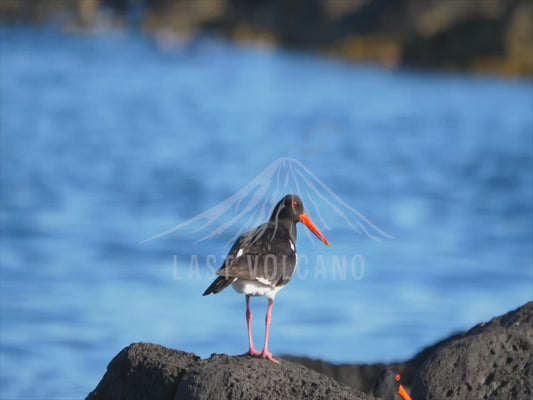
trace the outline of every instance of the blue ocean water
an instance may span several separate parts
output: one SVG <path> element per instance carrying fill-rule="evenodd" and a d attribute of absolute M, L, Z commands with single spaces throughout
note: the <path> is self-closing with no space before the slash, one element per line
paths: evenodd
<path fill-rule="evenodd" d="M 243 298 L 230 289 L 216 296 L 201 297 L 228 249 L 228 241 L 249 221 L 242 218 L 222 229 L 219 236 L 198 241 L 211 232 L 211 225 L 197 231 L 187 227 L 147 243 L 140 242 L 215 207 L 214 229 L 239 214 L 252 196 L 277 198 L 300 183 L 309 215 L 330 240 L 331 249 L 309 238 L 299 226 L 300 267 L 292 282 L 278 296 L 274 310 L 270 348 L 276 355 L 292 354 L 352 363 L 403 360 L 436 341 L 533 300 L 533 116 L 533 85 L 532 81 L 408 71 L 390 71 L 371 66 L 358 66 L 305 53 L 238 45 L 205 38 L 190 42 L 129 32 L 79 33 L 64 34 L 54 29 L 2 28 L 0 48 L 1 278 L 0 285 L 1 399 L 67 399 L 84 397 L 99 381 L 113 355 L 132 342 L 153 342 L 206 356 L 216 353 L 240 354 L 248 350 Z M 332 204 L 332 193 L 386 233 L 379 242 L 355 231 L 362 219 Z M 256 343 L 261 347 L 266 300 L 253 299 Z M 242 204 L 234 202 L 225 214 L 219 205 L 251 182 L 267 183 L 253 188 Z M 293 166 L 300 164 L 332 191 L 313 186 Z M 279 176 L 291 177 L 275 186 L 273 180 Z M 270 164 L 279 174 L 264 173 Z M 252 214 L 262 219 L 258 204 Z"/>

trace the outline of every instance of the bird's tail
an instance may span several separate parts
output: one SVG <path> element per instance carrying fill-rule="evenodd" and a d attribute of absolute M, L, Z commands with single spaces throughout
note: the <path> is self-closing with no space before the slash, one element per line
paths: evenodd
<path fill-rule="evenodd" d="M 203 294 L 203 296 L 210 295 L 208 294 L 214 293 L 214 294 L 218 293 L 223 290 L 234 282 L 236 278 L 227 277 L 219 276 L 213 282 L 206 290 Z"/>

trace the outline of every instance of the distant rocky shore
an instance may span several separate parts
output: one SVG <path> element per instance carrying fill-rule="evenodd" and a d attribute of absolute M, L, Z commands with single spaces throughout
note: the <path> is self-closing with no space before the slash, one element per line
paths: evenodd
<path fill-rule="evenodd" d="M 411 360 L 402 363 L 362 365 L 335 365 L 323 361 L 292 357 L 283 357 L 280 365 L 261 359 L 245 356 L 212 355 L 209 359 L 203 360 L 193 354 L 167 348 L 154 344 L 136 343 L 125 348 L 111 361 L 103 378 L 95 389 L 88 395 L 87 400 L 114 399 L 128 400 L 145 399 L 157 400 L 224 399 L 375 399 L 371 395 L 373 383 L 381 369 L 386 366 L 393 368 L 403 375 L 402 381 L 411 393 L 414 400 L 435 399 L 533 399 L 533 301 L 515 310 L 476 326 L 467 332 L 455 335 L 424 350 Z"/>
<path fill-rule="evenodd" d="M 374 62 L 392 68 L 406 66 L 468 70 L 517 76 L 533 76 L 533 0 L 489 0 L 446 1 L 394 0 L 312 0 L 300 1 L 224 0 L 206 1 L 184 0 L 3 0 L 0 4 L 0 20 L 7 23 L 40 22 L 54 18 L 64 23 L 81 27 L 90 27 L 96 25 L 102 14 L 111 15 L 115 25 L 135 25 L 149 31 L 172 31 L 189 38 L 208 33 L 222 36 L 239 41 L 257 41 L 268 44 L 316 50 L 355 61 Z"/>

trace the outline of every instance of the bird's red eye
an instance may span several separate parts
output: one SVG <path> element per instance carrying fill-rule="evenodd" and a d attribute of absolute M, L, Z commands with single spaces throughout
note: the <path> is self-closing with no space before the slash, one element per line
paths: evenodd
<path fill-rule="evenodd" d="M 295 208 L 297 208 L 298 204 L 297 201 L 293 201 L 292 203 L 292 207 Z"/>
<path fill-rule="evenodd" d="M 399 374 L 397 374 L 395 378 L 397 382 L 398 380 L 398 383 L 401 379 L 401 375 Z"/>

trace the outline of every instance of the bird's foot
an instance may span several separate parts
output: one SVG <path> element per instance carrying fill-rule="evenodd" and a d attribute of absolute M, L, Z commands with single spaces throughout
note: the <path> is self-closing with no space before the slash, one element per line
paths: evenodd
<path fill-rule="evenodd" d="M 263 350 L 260 354 L 262 358 L 265 358 L 277 364 L 280 364 L 279 360 L 275 359 L 273 356 L 273 354 L 267 351 Z"/>
<path fill-rule="evenodd" d="M 248 355 L 253 356 L 258 356 L 262 355 L 262 353 L 258 351 L 253 347 L 251 347 L 248 352 Z"/>

